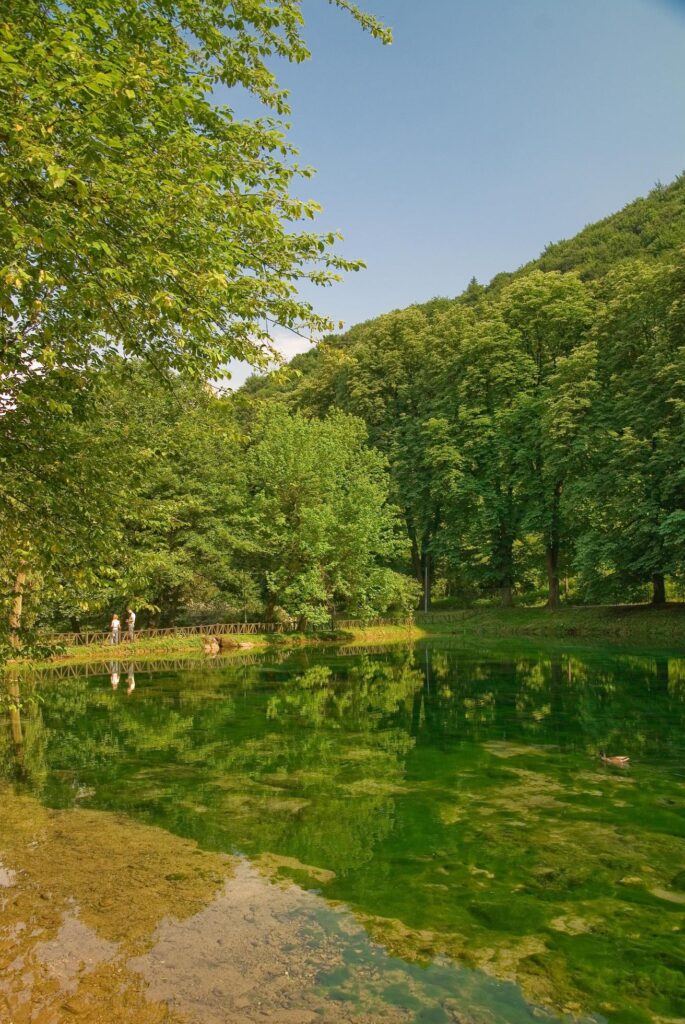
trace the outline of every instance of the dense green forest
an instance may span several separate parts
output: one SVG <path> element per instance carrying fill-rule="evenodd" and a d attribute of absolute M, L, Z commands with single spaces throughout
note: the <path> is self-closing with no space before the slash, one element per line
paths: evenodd
<path fill-rule="evenodd" d="M 499 597 L 506 605 L 514 596 L 555 606 L 564 597 L 586 602 L 643 600 L 651 594 L 656 603 L 681 594 L 685 547 L 685 176 L 566 241 L 548 247 L 541 257 L 513 274 L 500 274 L 486 288 L 473 281 L 461 296 L 396 311 L 332 337 L 292 361 L 288 372 L 253 378 L 244 389 L 258 403 L 285 402 L 289 408 L 319 418 L 335 407 L 365 420 L 371 444 L 388 459 L 394 500 L 400 505 L 411 547 L 411 572 L 424 588 L 424 605 L 434 596 L 468 600 Z"/>
<path fill-rule="evenodd" d="M 319 206 L 296 195 L 310 171 L 298 165 L 288 137 L 288 99 L 270 68 L 270 61 L 307 59 L 300 2 L 198 5 L 188 0 L 127 6 L 105 0 L 96 11 L 83 0 L 10 0 L 0 32 L 0 646 L 5 653 L 32 645 L 37 630 L 102 625 L 129 603 L 139 612 L 138 625 L 230 618 L 286 618 L 301 629 L 342 617 L 401 611 L 438 602 L 599 602 L 678 598 L 682 593 L 685 556 L 685 177 L 548 250 L 538 260 L 481 286 L 474 279 L 462 295 L 396 311 L 337 335 L 298 290 L 303 280 L 326 286 L 362 263 L 339 256 L 336 235 L 310 230 Z M 312 350 L 273 372 L 273 325 L 324 336 Z M 265 116 L 243 119 L 214 100 L 217 86 L 247 89 Z M 231 358 L 243 358 L 260 372 L 235 394 L 214 384 Z M 388 29 L 349 0 L 333 2 L 381 42 L 391 41 Z"/>
<path fill-rule="evenodd" d="M 16 410 L 3 418 L 3 442 L 26 445 L 22 459 L 6 461 L 2 488 L 16 503 L 17 515 L 3 522 L 10 540 L 1 555 L 9 605 L 18 571 L 25 573 L 22 629 L 104 624 L 111 610 L 132 603 L 151 623 L 286 616 L 301 627 L 328 622 L 332 615 L 365 616 L 440 602 L 526 602 L 663 600 L 681 595 L 685 555 L 685 177 L 565 242 L 550 247 L 539 260 L 484 287 L 473 282 L 460 297 L 402 309 L 330 337 L 283 369 L 253 378 L 238 392 L 222 392 L 183 367 L 154 368 L 145 358 L 110 352 L 89 376 L 79 404 L 42 403 L 40 419 Z"/>
<path fill-rule="evenodd" d="M 167 624 L 204 618 L 289 616 L 301 626 L 329 622 L 331 614 L 366 615 L 451 597 L 454 601 L 621 601 L 680 596 L 685 563 L 685 177 L 547 251 L 539 260 L 484 287 L 473 282 L 462 296 L 396 311 L 327 339 L 280 371 L 253 378 L 239 393 L 221 393 L 185 368 L 155 369 L 143 358 L 110 353 L 90 376 L 78 405 L 42 400 L 44 380 L 24 382 L 23 404 L 1 421 L 5 451 L 22 444 L 22 459 L 6 459 L 2 485 L 17 514 L 5 517 L 4 575 L 9 605 L 18 574 L 23 575 L 24 615 L 20 628 L 103 624 L 111 609 L 132 602 L 149 622 Z"/>
<path fill-rule="evenodd" d="M 408 608 L 413 602 L 412 583 L 393 566 L 402 563 L 405 544 L 399 512 L 389 499 L 389 480 L 383 456 L 367 444 L 364 423 L 337 410 L 322 420 L 311 419 L 273 403 L 246 411 L 233 396 L 219 397 L 207 383 L 175 374 L 160 375 L 142 362 L 113 357 L 98 371 L 83 417 L 56 417 L 50 441 L 61 452 L 54 479 L 27 498 L 50 525 L 40 547 L 19 516 L 16 525 L 16 550 L 5 553 L 8 589 L 20 557 L 25 567 L 23 622 L 78 628 L 86 624 L 107 622 L 112 610 L 131 602 L 145 620 L 165 625 L 184 620 L 287 616 L 299 624 L 328 622 L 335 607 L 364 616 L 389 607 Z M 5 481 L 18 492 L 23 480 Z"/>
<path fill-rule="evenodd" d="M 221 394 L 212 384 L 229 358 L 241 357 L 262 370 L 272 360 L 272 325 L 325 333 L 332 326 L 298 295 L 301 280 L 325 285 L 362 265 L 336 253 L 336 236 L 308 229 L 318 205 L 295 198 L 295 183 L 311 172 L 298 166 L 287 133 L 288 100 L 268 65 L 271 59 L 306 60 L 300 3 L 198 7 L 187 0 L 133 7 L 11 0 L 0 30 L 0 194 L 0 570 L 4 650 L 28 644 L 33 628 L 102 624 L 128 601 L 142 614 L 138 624 L 222 617 L 288 617 L 302 628 L 339 614 L 364 616 L 441 600 L 605 601 L 679 596 L 685 562 L 684 387 L 685 179 L 681 178 L 485 287 L 473 281 L 462 295 L 394 312 L 325 340 L 286 368 L 253 378 L 237 395 Z M 217 85 L 244 88 L 263 106 L 266 116 L 244 120 L 212 98 Z M 365 29 L 386 43 L 390 31 L 349 0 L 334 0 Z"/>
<path fill-rule="evenodd" d="M 7 0 L 0 25 L 0 597 L 0 655 L 29 643 L 31 622 L 59 625 L 66 618 L 95 621 L 125 595 L 143 610 L 171 622 L 181 607 L 227 594 L 246 613 L 255 601 L 274 607 L 284 599 L 301 621 L 337 587 L 364 608 L 403 588 L 379 562 L 394 556 L 397 537 L 379 455 L 363 446 L 361 425 L 339 414 L 322 426 L 277 413 L 256 416 L 248 442 L 232 412 L 214 402 L 208 383 L 232 357 L 268 366 L 273 326 L 322 331 L 333 326 L 299 295 L 302 281 L 325 286 L 363 265 L 338 254 L 336 234 L 311 229 L 319 204 L 300 195 L 312 169 L 300 166 L 288 133 L 289 101 L 272 68 L 308 59 L 301 0 L 199 3 L 194 0 L 103 1 L 94 6 L 87 0 Z M 297 445 L 302 498 L 299 506 L 271 472 L 276 444 Z M 391 31 L 351 0 L 330 3 L 383 43 L 391 42 Z M 249 94 L 257 115 L 246 118 L 218 99 L 218 89 Z M 317 456 L 335 475 L 324 517 L 316 494 L 330 482 L 303 464 Z M 306 535 L 308 556 L 295 566 L 298 541 Z M 333 525 L 348 503 L 354 514 Z"/>

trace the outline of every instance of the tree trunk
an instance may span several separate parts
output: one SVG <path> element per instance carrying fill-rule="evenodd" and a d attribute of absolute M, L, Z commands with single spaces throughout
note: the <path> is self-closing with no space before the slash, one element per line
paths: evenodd
<path fill-rule="evenodd" d="M 432 577 L 434 569 L 427 546 L 430 540 L 430 532 L 424 536 L 420 546 L 413 528 L 409 530 L 411 541 L 411 561 L 414 574 L 422 589 L 422 596 L 420 602 L 419 610 L 426 611 L 430 610 Z"/>
<path fill-rule="evenodd" d="M 430 609 L 431 603 L 431 588 L 432 566 L 430 552 L 424 550 L 422 557 L 422 561 L 423 577 L 422 581 L 423 591 L 422 610 L 427 613 Z"/>
<path fill-rule="evenodd" d="M 418 582 L 422 583 L 423 576 L 422 569 L 422 562 L 416 537 L 414 530 L 410 528 L 409 532 L 411 540 L 411 562 L 414 575 Z"/>
<path fill-rule="evenodd" d="M 513 538 L 509 526 L 511 516 L 508 521 L 501 522 L 493 538 L 493 555 L 494 567 L 497 574 L 496 581 L 496 587 L 499 594 L 502 607 L 511 607 L 514 576 L 513 553 Z"/>
<path fill-rule="evenodd" d="M 296 628 L 298 632 L 304 633 L 306 630 L 308 622 L 306 615 L 301 615 L 298 619 L 297 626 Z"/>
<path fill-rule="evenodd" d="M 558 608 L 560 603 L 560 585 L 558 568 L 560 545 L 560 510 L 562 487 L 562 482 L 557 482 L 554 487 L 550 526 L 546 549 L 546 564 L 549 590 L 547 608 Z"/>
<path fill-rule="evenodd" d="M 547 604 L 547 608 L 555 608 L 559 607 L 560 601 L 560 588 L 558 570 L 558 561 L 559 551 L 558 544 L 548 544 L 546 552 L 546 564 L 549 590 Z"/>
<path fill-rule="evenodd" d="M 12 602 L 10 611 L 9 622 L 10 635 L 9 638 L 11 646 L 17 651 L 21 646 L 21 641 L 20 634 L 22 622 L 23 602 L 23 594 L 26 581 L 26 563 L 22 560 L 19 565 L 17 573 L 15 577 Z"/>
<path fill-rule="evenodd" d="M 662 573 L 655 573 L 652 577 L 652 583 L 653 591 L 652 604 L 656 606 L 663 605 L 666 603 L 666 591 L 665 578 Z"/>

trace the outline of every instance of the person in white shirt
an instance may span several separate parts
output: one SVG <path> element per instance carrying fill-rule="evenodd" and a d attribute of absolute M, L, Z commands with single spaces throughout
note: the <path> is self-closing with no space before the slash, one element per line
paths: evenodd
<path fill-rule="evenodd" d="M 112 618 L 111 625 L 111 640 L 112 644 L 118 644 L 120 639 L 120 634 L 121 624 L 118 615 L 115 613 Z"/>
<path fill-rule="evenodd" d="M 128 641 L 134 641 L 134 635 L 136 616 L 134 611 L 129 607 L 127 611 Z"/>

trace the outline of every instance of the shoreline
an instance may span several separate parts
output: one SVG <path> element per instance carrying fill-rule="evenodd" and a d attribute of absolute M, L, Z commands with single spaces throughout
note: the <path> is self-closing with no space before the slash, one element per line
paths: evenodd
<path fill-rule="evenodd" d="M 612 606 L 545 608 L 477 608 L 429 613 L 426 622 L 419 620 L 412 625 L 392 625 L 342 629 L 338 637 L 318 637 L 314 634 L 246 634 L 220 654 L 223 659 L 251 651 L 262 653 L 307 647 L 341 647 L 358 644 L 393 644 L 446 636 L 467 641 L 506 639 L 606 642 L 622 645 L 679 648 L 685 651 L 685 603 L 659 608 L 648 606 Z M 68 648 L 62 653 L 49 658 L 18 660 L 7 664 L 10 669 L 43 670 L 72 665 L 131 659 L 142 662 L 177 655 L 205 657 L 202 636 L 182 636 L 119 642 L 115 647 L 109 643 Z"/>
<path fill-rule="evenodd" d="M 196 635 L 151 639 L 129 642 L 123 641 L 116 645 L 109 643 L 68 648 L 65 652 L 49 658 L 18 660 L 8 663 L 8 667 L 17 670 L 41 671 L 74 665 L 101 662 L 134 660 L 138 662 L 151 661 L 171 656 L 196 656 L 200 661 L 208 656 L 204 652 L 203 637 Z M 434 632 L 420 626 L 390 625 L 380 627 L 352 628 L 342 631 L 339 639 L 319 638 L 315 635 L 297 634 L 244 634 L 245 639 L 223 650 L 216 656 L 225 659 L 250 653 L 267 653 L 309 647 L 318 648 L 359 644 L 393 644 L 426 638 Z"/>

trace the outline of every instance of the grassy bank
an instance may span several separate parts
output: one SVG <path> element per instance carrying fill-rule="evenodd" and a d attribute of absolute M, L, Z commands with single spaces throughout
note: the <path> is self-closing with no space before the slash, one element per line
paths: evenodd
<path fill-rule="evenodd" d="M 506 638 L 604 640 L 614 643 L 685 648 L 685 604 L 660 608 L 641 606 L 568 607 L 556 610 L 541 608 L 477 608 L 430 616 L 423 622 L 421 615 L 414 626 L 394 625 L 347 629 L 333 639 L 312 634 L 260 634 L 226 638 L 233 644 L 221 657 L 239 655 L 251 650 L 264 652 L 302 646 L 394 644 L 447 635 L 461 637 L 471 642 L 481 639 Z M 23 663 L 26 667 L 37 668 L 117 659 L 141 662 L 172 656 L 204 656 L 203 638 L 196 636 L 171 636 L 120 643 L 115 649 L 110 643 L 71 647 L 47 660 Z"/>
<path fill-rule="evenodd" d="M 336 639 L 309 634 L 251 634 L 226 637 L 231 646 L 222 650 L 221 657 L 244 654 L 252 650 L 265 652 L 305 646 L 342 645 L 390 644 L 411 642 L 429 636 L 432 631 L 420 626 L 390 625 L 366 628 L 353 628 L 342 631 Z M 67 647 L 63 652 L 48 659 L 27 661 L 21 663 L 25 668 L 40 669 L 63 665 L 108 661 L 114 659 L 140 662 L 173 656 L 204 657 L 204 637 L 184 635 L 156 638 L 145 638 L 131 642 L 122 642 L 114 647 L 109 643 Z"/>
<path fill-rule="evenodd" d="M 658 608 L 647 606 L 613 606 L 567 607 L 554 610 L 543 608 L 475 608 L 452 613 L 448 621 L 433 620 L 430 615 L 424 625 L 419 619 L 420 627 L 431 634 L 446 632 L 471 638 L 518 637 L 547 639 L 568 638 L 607 640 L 623 644 L 646 644 L 660 646 L 685 646 L 685 603 Z"/>

